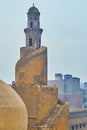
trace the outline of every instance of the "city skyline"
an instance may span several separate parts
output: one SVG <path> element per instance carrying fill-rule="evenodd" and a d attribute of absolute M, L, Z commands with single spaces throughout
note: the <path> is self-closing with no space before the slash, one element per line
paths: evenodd
<path fill-rule="evenodd" d="M 47 0 L 41 1 L 34 0 L 26 1 L 22 0 L 24 1 L 18 0 L 20 1 L 13 1 L 10 0 L 6 1 L 1 1 L 0 6 L 0 18 L 1 22 L 0 27 L 1 28 L 0 33 L 1 36 L 0 41 L 0 49 L 1 47 L 0 56 L 0 78 L 4 80 L 10 84 L 13 79 L 14 81 L 15 71 L 14 73 L 16 61 L 19 59 L 20 52 L 19 54 L 20 48 L 21 46 L 25 46 L 25 35 L 23 31 L 23 29 L 27 27 L 26 23 L 27 19 L 27 12 L 28 10 L 33 4 L 34 3 L 41 13 L 41 26 L 39 27 L 43 28 L 42 43 L 43 47 L 44 45 L 48 47 L 48 75 L 49 79 L 53 79 L 55 78 L 54 74 L 56 73 L 71 74 L 76 77 L 80 78 L 83 82 L 87 81 L 87 72 L 86 74 L 87 58 L 86 54 L 87 52 L 87 36 L 86 38 L 87 32 L 87 11 L 86 7 L 87 1 L 85 0 L 83 1 L 79 0 L 75 1 L 75 0 L 71 1 L 67 0 L 65 1 L 55 0 L 53 3 L 51 0 L 50 4 Z"/>

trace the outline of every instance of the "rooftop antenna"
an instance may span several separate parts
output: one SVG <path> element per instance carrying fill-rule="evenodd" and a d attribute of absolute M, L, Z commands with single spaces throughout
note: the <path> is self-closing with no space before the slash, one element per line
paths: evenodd
<path fill-rule="evenodd" d="M 33 6 L 34 8 L 34 4 L 33 2 Z"/>

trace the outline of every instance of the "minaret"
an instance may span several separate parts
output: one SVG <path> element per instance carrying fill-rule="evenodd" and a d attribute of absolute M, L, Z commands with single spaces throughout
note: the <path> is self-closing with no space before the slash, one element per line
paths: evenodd
<path fill-rule="evenodd" d="M 40 14 L 37 8 L 33 5 L 28 11 L 27 15 L 28 17 L 27 27 L 28 28 L 24 29 L 26 37 L 26 46 L 21 48 L 20 51 L 20 58 L 17 63 L 15 67 L 15 83 L 14 88 L 23 100 L 26 106 L 28 115 L 28 130 L 52 130 L 52 129 L 61 130 L 59 129 L 69 130 L 69 119 L 68 115 L 69 115 L 68 109 L 68 105 L 58 99 L 58 88 L 53 86 L 49 87 L 47 84 L 47 47 L 41 46 L 41 35 L 43 30 L 40 27 L 40 22 L 39 18 Z M 51 112 L 52 114 L 52 115 L 50 114 Z"/>
<path fill-rule="evenodd" d="M 27 15 L 28 17 L 27 28 L 25 29 L 24 30 L 26 37 L 26 46 L 33 47 L 36 49 L 40 48 L 41 46 L 41 35 L 43 31 L 44 30 L 40 28 L 40 13 L 38 9 L 34 6 L 34 3 L 33 6 L 28 10 Z"/>
<path fill-rule="evenodd" d="M 38 9 L 34 6 L 34 3 L 33 6 L 29 9 L 27 13 L 28 19 L 27 24 L 27 28 L 24 29 L 25 34 L 26 38 L 26 44 L 25 46 L 20 48 L 20 58 L 16 65 L 15 72 L 15 83 L 18 85 L 30 85 L 28 84 L 32 85 L 39 84 L 46 85 L 47 83 L 47 47 L 42 46 L 41 48 L 41 35 L 43 31 L 44 30 L 40 28 L 40 13 Z"/>

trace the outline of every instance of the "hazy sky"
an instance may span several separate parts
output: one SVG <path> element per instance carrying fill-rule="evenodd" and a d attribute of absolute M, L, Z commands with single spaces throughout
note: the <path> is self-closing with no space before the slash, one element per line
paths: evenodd
<path fill-rule="evenodd" d="M 11 81 L 15 79 L 15 65 L 20 55 L 20 47 L 25 46 L 25 35 L 23 31 L 24 27 L 25 29 L 27 25 L 27 16 L 26 14 L 29 8 L 35 3 L 35 5 L 39 10 L 41 14 L 40 18 L 41 22 L 41 28 L 43 28 L 44 29 L 42 37 L 42 45 L 44 45 L 48 47 L 48 75 L 49 79 L 54 79 L 54 74 L 58 72 L 62 73 L 63 74 L 71 74 L 74 76 L 78 77 L 83 81 L 87 81 L 87 0 L 53 0 L 49 1 L 45 0 L 13 0 L 15 1 L 9 0 L 2 0 L 0 3 L 0 78 L 4 80 L 9 83 L 11 83 Z"/>

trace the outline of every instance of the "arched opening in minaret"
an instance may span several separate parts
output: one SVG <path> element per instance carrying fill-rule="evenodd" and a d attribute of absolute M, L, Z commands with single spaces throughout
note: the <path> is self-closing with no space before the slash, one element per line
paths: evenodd
<path fill-rule="evenodd" d="M 30 22 L 30 26 L 32 29 L 33 25 L 33 22 Z"/>
<path fill-rule="evenodd" d="M 32 38 L 29 38 L 29 46 L 32 46 Z"/>
<path fill-rule="evenodd" d="M 41 45 L 40 44 L 41 42 L 39 38 L 39 43 L 38 47 L 40 48 Z"/>

